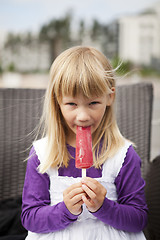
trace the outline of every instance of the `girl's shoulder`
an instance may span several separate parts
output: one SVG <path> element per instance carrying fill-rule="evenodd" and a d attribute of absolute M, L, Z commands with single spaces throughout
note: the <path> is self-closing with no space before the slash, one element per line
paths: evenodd
<path fill-rule="evenodd" d="M 106 160 L 103 167 L 104 171 L 111 172 L 113 173 L 111 174 L 115 177 L 117 176 L 124 163 L 125 159 L 127 155 L 128 150 L 132 145 L 132 143 L 128 140 L 125 139 L 124 142 L 123 146 L 119 148 L 119 150 L 110 158 Z"/>
<path fill-rule="evenodd" d="M 39 139 L 33 142 L 33 146 L 43 146 L 44 143 L 45 145 L 47 141 L 47 137 L 45 137 L 40 139 Z"/>
<path fill-rule="evenodd" d="M 40 162 L 42 162 L 44 158 L 46 151 L 47 137 L 40 139 L 35 141 L 34 143 L 33 141 L 33 145 L 36 155 L 37 155 Z"/>
<path fill-rule="evenodd" d="M 124 143 L 118 150 L 113 157 L 114 160 L 115 158 L 115 160 L 120 162 L 120 163 L 124 161 L 127 154 L 128 150 L 130 147 L 131 145 L 132 147 L 132 142 L 126 139 L 124 139 Z"/>

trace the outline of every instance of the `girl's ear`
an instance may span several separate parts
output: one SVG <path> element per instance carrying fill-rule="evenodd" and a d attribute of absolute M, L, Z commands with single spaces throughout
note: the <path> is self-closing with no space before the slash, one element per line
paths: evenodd
<path fill-rule="evenodd" d="M 113 92 L 109 94 L 107 101 L 107 106 L 112 106 L 110 105 L 114 102 L 115 96 L 115 87 L 113 87 L 111 89 L 112 91 Z"/>

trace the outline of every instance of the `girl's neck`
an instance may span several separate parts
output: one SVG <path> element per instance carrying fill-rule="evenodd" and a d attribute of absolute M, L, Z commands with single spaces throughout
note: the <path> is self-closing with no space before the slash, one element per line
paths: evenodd
<path fill-rule="evenodd" d="M 71 141 L 67 140 L 67 144 L 71 146 L 72 147 L 76 148 L 76 141 Z"/>
<path fill-rule="evenodd" d="M 73 135 L 69 135 L 66 139 L 67 144 L 75 148 L 76 148 L 76 138 L 75 134 Z"/>

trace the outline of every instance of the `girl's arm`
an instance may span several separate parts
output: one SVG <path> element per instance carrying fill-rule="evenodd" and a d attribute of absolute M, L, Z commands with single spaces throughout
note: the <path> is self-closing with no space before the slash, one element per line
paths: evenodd
<path fill-rule="evenodd" d="M 78 216 L 71 214 L 64 203 L 65 202 L 61 202 L 53 206 L 50 206 L 50 200 L 49 191 L 50 183 L 49 178 L 47 174 L 40 174 L 37 169 L 37 168 L 40 163 L 37 156 L 34 152 L 34 148 L 32 148 L 30 153 L 30 157 L 28 161 L 27 166 L 22 199 L 22 209 L 21 220 L 23 225 L 27 230 L 38 233 L 45 233 L 53 231 L 60 230 L 65 228 L 74 221 L 76 221 Z"/>
<path fill-rule="evenodd" d="M 147 208 L 144 195 L 144 188 L 145 184 L 143 179 L 141 178 L 140 163 L 140 159 L 136 152 L 134 151 L 133 147 L 130 147 L 127 154 L 123 165 L 115 181 L 117 189 L 118 198 L 117 202 L 105 198 L 102 205 L 96 212 L 92 212 L 92 207 L 91 210 L 92 214 L 105 223 L 110 225 L 114 227 L 121 230 L 131 232 L 138 232 L 144 229 L 147 223 Z M 88 183 L 91 187 L 94 182 Z M 88 204 L 90 208 L 91 199 Z M 85 181 L 89 181 L 87 177 Z M 97 184 L 97 192 L 98 190 L 98 182 Z M 99 195 L 97 194 L 97 200 Z M 85 182 L 86 186 L 88 184 Z M 94 201 L 95 203 L 95 198 Z"/>

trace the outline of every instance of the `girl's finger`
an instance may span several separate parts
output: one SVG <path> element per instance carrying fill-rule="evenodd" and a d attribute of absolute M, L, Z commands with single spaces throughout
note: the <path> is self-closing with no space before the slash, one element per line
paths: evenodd
<path fill-rule="evenodd" d="M 94 201 L 94 200 L 96 197 L 96 196 L 95 192 L 90 189 L 87 185 L 83 184 L 82 183 L 82 188 L 86 193 L 89 197 L 91 199 Z"/>
<path fill-rule="evenodd" d="M 82 201 L 82 205 L 83 203 L 82 198 L 85 194 L 84 193 L 80 193 L 80 194 L 74 196 L 70 201 L 71 201 L 71 205 L 74 205 Z"/>
<path fill-rule="evenodd" d="M 92 200 L 87 199 L 87 198 L 84 194 L 82 197 L 83 202 L 84 202 L 88 209 L 91 208 L 92 208 L 93 202 L 90 201 Z"/>
<path fill-rule="evenodd" d="M 78 188 L 82 186 L 82 183 L 80 182 L 78 183 L 72 184 L 71 186 L 67 188 L 64 192 L 67 194 L 73 190 L 73 189 Z"/>
<path fill-rule="evenodd" d="M 73 197 L 81 193 L 84 193 L 84 189 L 83 191 L 82 187 L 78 187 L 80 188 L 76 188 L 72 190 L 68 193 L 70 199 L 71 198 L 72 200 Z"/>
<path fill-rule="evenodd" d="M 81 181 L 83 183 L 91 182 L 95 184 L 99 183 L 96 179 L 88 177 L 84 177 Z"/>
<path fill-rule="evenodd" d="M 99 190 L 99 186 L 100 188 L 99 183 L 99 182 L 94 179 L 88 178 L 84 178 L 86 179 L 82 180 L 82 186 L 85 185 L 89 188 L 94 192 L 97 193 Z"/>

